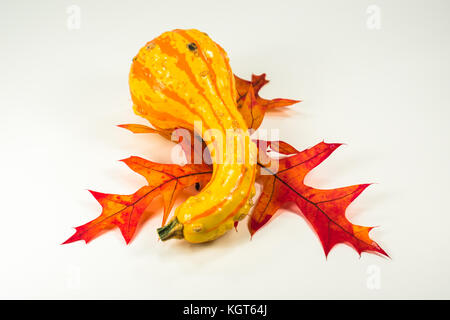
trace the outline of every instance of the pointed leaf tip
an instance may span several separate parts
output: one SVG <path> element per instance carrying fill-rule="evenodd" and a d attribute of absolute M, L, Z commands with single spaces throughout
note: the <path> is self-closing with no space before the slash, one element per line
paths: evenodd
<path fill-rule="evenodd" d="M 100 200 L 106 196 L 107 194 L 91 190 L 88 190 L 96 200 L 100 202 Z"/>

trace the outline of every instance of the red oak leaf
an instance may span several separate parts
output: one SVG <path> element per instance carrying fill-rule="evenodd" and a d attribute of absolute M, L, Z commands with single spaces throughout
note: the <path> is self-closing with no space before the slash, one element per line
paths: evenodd
<path fill-rule="evenodd" d="M 369 184 L 356 185 L 347 187 L 327 190 L 316 189 L 304 184 L 304 179 L 307 174 L 329 156 L 341 144 L 330 144 L 322 142 L 311 148 L 298 153 L 292 156 L 280 159 L 277 170 L 271 170 L 269 164 L 258 163 L 261 172 L 259 179 L 263 186 L 261 195 L 256 204 L 249 220 L 248 227 L 252 235 L 269 221 L 280 207 L 287 202 L 294 202 L 315 231 L 320 239 L 326 256 L 337 243 L 345 243 L 350 245 L 360 254 L 364 252 L 374 252 L 387 256 L 386 252 L 368 236 L 372 227 L 365 227 L 352 224 L 345 216 L 346 209 L 349 205 Z M 260 153 L 267 160 L 271 158 L 260 149 Z"/>
<path fill-rule="evenodd" d="M 63 243 L 65 244 L 80 240 L 84 240 L 87 243 L 97 236 L 102 232 L 115 226 L 119 228 L 126 242 L 129 243 L 135 232 L 139 221 L 146 208 L 155 197 L 161 195 L 163 200 L 164 205 L 163 226 L 169 215 L 175 199 L 179 192 L 186 187 L 199 183 L 204 183 L 209 182 L 212 170 L 208 165 L 202 164 L 193 164 L 182 166 L 171 164 L 162 164 L 156 163 L 134 156 L 123 160 L 132 170 L 140 174 L 146 178 L 148 185 L 141 188 L 135 193 L 131 195 L 123 195 L 107 194 L 90 191 L 101 205 L 103 209 L 101 215 L 95 219 L 81 226 L 75 228 L 76 233 Z"/>

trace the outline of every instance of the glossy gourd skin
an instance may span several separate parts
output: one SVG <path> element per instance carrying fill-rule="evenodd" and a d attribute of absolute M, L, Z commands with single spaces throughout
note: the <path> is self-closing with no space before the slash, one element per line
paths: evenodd
<path fill-rule="evenodd" d="M 233 75 L 226 52 L 206 34 L 196 30 L 174 30 L 163 34 L 146 44 L 133 60 L 129 78 L 130 91 L 136 113 L 146 118 L 154 127 L 165 130 L 171 130 L 177 128 L 185 128 L 200 134 L 207 144 L 213 163 L 213 173 L 210 182 L 196 195 L 189 198 L 176 209 L 174 218 L 159 231 L 161 239 L 165 240 L 172 237 L 185 239 L 190 242 L 197 243 L 214 240 L 232 228 L 235 221 L 242 219 L 249 212 L 253 195 L 256 170 L 256 145 L 250 140 L 247 125 L 236 107 L 236 90 Z M 226 136 L 233 132 L 235 148 L 227 148 Z"/>

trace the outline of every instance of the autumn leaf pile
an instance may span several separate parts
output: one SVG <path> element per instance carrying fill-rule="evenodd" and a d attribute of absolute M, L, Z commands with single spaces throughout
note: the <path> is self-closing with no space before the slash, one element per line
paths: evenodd
<path fill-rule="evenodd" d="M 336 244 L 342 243 L 352 246 L 358 253 L 369 252 L 387 256 L 386 252 L 368 236 L 372 228 L 352 224 L 345 216 L 347 208 L 370 184 L 363 184 L 334 189 L 322 190 L 307 186 L 304 182 L 306 175 L 334 152 L 341 144 L 321 142 L 311 148 L 301 151 L 282 141 L 266 141 L 258 140 L 259 156 L 257 182 L 261 184 L 261 194 L 256 202 L 248 219 L 248 230 L 252 235 L 268 223 L 283 204 L 290 202 L 295 203 L 299 210 L 298 214 L 306 219 L 319 237 L 326 256 Z M 121 160 L 132 170 L 146 178 L 147 184 L 131 195 L 108 194 L 90 191 L 102 208 L 101 216 L 76 228 L 76 232 L 63 244 L 83 240 L 87 243 L 105 231 L 118 226 L 127 244 L 135 237 L 137 227 L 145 211 L 154 198 L 161 196 L 164 206 L 162 225 L 166 223 L 177 197 L 185 188 L 195 185 L 197 190 L 211 179 L 212 167 L 205 163 L 195 164 L 190 158 L 187 165 L 161 164 L 134 156 Z M 238 95 L 237 105 L 246 122 L 249 129 L 258 129 L 267 111 L 288 106 L 300 101 L 283 99 L 266 100 L 259 96 L 259 91 L 268 81 L 263 74 L 259 76 L 253 75 L 250 82 L 235 76 Z M 136 133 L 156 133 L 170 139 L 171 132 L 165 132 L 142 125 L 127 124 L 119 126 Z M 181 140 L 180 144 L 187 155 L 194 155 L 193 140 L 199 138 L 192 135 L 191 139 Z M 283 156 L 277 160 L 277 170 L 272 169 L 272 151 Z"/>

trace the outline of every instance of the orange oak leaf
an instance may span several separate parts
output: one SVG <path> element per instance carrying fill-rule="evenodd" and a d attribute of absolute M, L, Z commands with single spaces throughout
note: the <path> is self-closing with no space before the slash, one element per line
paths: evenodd
<path fill-rule="evenodd" d="M 345 216 L 346 207 L 370 184 L 363 184 L 328 190 L 315 189 L 304 184 L 304 179 L 307 174 L 329 156 L 341 144 L 330 144 L 322 142 L 311 148 L 279 160 L 278 169 L 273 171 L 266 165 L 258 163 L 261 172 L 259 179 L 263 186 L 261 195 L 256 204 L 248 222 L 249 231 L 252 235 L 269 221 L 280 207 L 287 202 L 295 203 L 317 234 L 322 244 L 326 257 L 335 244 L 342 243 L 350 245 L 360 254 L 364 252 L 373 252 L 387 256 L 386 252 L 368 236 L 372 227 L 365 227 L 352 224 Z M 263 150 L 259 150 L 266 158 L 271 159 Z"/>
<path fill-rule="evenodd" d="M 135 232 L 139 221 L 142 215 L 152 200 L 157 196 L 162 196 L 164 207 L 164 212 L 162 225 L 164 225 L 169 215 L 175 199 L 181 190 L 189 186 L 199 183 L 205 183 L 209 181 L 211 176 L 212 170 L 208 165 L 202 164 L 191 164 L 183 166 L 172 164 L 161 164 L 146 160 L 139 157 L 133 156 L 122 161 L 126 164 L 134 171 L 146 178 L 148 185 L 141 188 L 135 193 L 130 195 L 123 195 L 107 194 L 90 191 L 101 205 L 103 209 L 101 215 L 95 219 L 81 226 L 75 228 L 77 232 L 62 244 L 70 243 L 76 241 L 83 240 L 87 243 L 104 231 L 115 226 L 119 228 L 126 242 L 130 242 Z"/>
<path fill-rule="evenodd" d="M 162 130 L 158 130 L 145 125 L 137 124 L 123 124 L 117 126 L 128 130 L 134 133 L 160 133 L 161 131 Z"/>
<path fill-rule="evenodd" d="M 258 129 L 261 124 L 265 114 L 268 110 L 288 106 L 299 102 L 302 100 L 280 99 L 280 98 L 269 100 L 259 97 L 259 92 L 262 87 L 269 82 L 266 78 L 266 74 L 258 75 L 252 75 L 252 80 L 250 81 L 245 80 L 234 75 L 238 95 L 237 102 L 238 109 L 243 116 L 249 128 L 254 130 Z"/>

